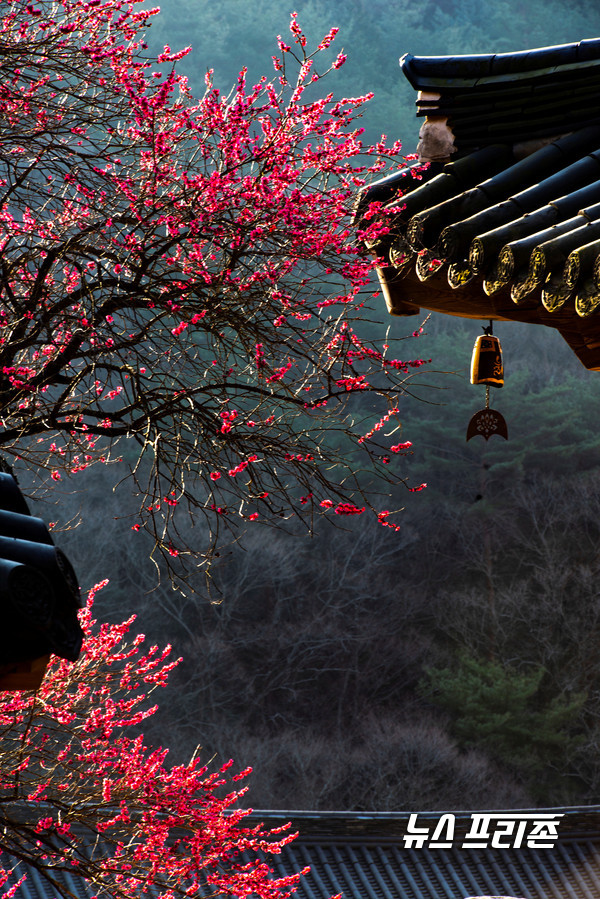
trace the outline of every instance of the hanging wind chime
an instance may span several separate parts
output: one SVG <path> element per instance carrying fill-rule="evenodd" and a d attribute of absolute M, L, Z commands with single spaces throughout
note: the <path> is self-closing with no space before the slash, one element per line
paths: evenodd
<path fill-rule="evenodd" d="M 473 350 L 471 365 L 471 384 L 477 385 L 482 384 L 486 386 L 486 407 L 473 415 L 468 425 L 466 438 L 467 442 L 476 435 L 481 435 L 487 441 L 494 433 L 508 439 L 507 425 L 503 416 L 496 410 L 490 408 L 489 403 L 490 386 L 501 388 L 504 384 L 504 375 L 501 345 L 499 339 L 492 334 L 492 321 L 484 330 L 484 334 L 477 337 Z"/>

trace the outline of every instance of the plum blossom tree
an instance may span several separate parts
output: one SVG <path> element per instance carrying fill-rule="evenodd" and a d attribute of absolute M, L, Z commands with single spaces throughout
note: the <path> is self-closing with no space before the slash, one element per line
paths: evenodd
<path fill-rule="evenodd" d="M 283 899 L 295 891 L 300 874 L 275 878 L 267 861 L 294 837 L 282 828 L 271 830 L 243 823 L 248 812 L 238 808 L 245 789 L 238 784 L 249 771 L 229 776 L 230 762 L 210 774 L 197 758 L 169 769 L 166 764 L 167 751 L 148 749 L 138 731 L 154 710 L 145 697 L 164 683 L 176 663 L 168 659 L 170 649 L 143 648 L 144 636 L 127 639 L 133 618 L 118 625 L 95 625 L 91 612 L 92 599 L 102 583 L 93 588 L 81 618 L 87 635 L 83 652 L 75 665 L 55 657 L 38 692 L 0 694 L 0 888 L 4 899 L 11 899 L 33 867 L 52 894 L 73 899 L 73 890 L 123 899 L 146 894 L 171 899 L 198 894 Z"/>
<path fill-rule="evenodd" d="M 344 63 L 344 53 L 323 64 L 336 33 L 332 28 L 312 54 L 293 14 L 290 45 L 279 38 L 274 77 L 248 87 L 243 70 L 231 95 L 220 95 L 208 75 L 205 95 L 195 101 L 174 65 L 188 52 L 165 51 L 153 61 L 143 35 L 153 13 L 139 8 L 139 0 L 6 0 L 0 9 L 0 453 L 55 479 L 123 456 L 140 494 L 140 511 L 132 529 L 147 527 L 176 575 L 192 551 L 183 533 L 181 512 L 204 516 L 210 534 L 197 554 L 209 563 L 225 533 L 234 535 L 250 521 L 277 523 L 293 515 L 309 527 L 316 512 L 355 516 L 373 505 L 361 487 L 360 470 L 369 467 L 394 482 L 400 479 L 391 460 L 408 448 L 390 436 L 398 426 L 398 396 L 423 360 L 395 359 L 388 344 L 379 348 L 357 333 L 373 261 L 350 225 L 356 190 L 398 156 L 399 146 L 362 147 L 356 121 L 366 97 L 341 101 L 319 91 L 321 79 Z M 88 637 L 76 664 L 54 658 L 37 693 L 0 693 L 0 884 L 10 899 L 29 864 L 62 896 L 72 896 L 64 876 L 81 877 L 96 893 L 125 898 L 150 891 L 165 899 L 198 892 L 282 899 L 294 891 L 298 877 L 275 878 L 263 856 L 279 852 L 289 836 L 244 825 L 236 774 L 229 785 L 226 766 L 212 775 L 196 760 L 169 769 L 164 751 L 148 749 L 138 731 L 150 713 L 140 692 L 162 685 L 171 667 L 165 652 L 124 642 L 130 623 L 93 629 L 89 607 L 82 616 Z M 365 423 L 349 417 L 348 401 L 356 396 L 380 398 L 380 409 L 370 402 Z M 361 238 L 374 239 L 387 224 L 366 209 Z M 396 527 L 386 510 L 374 509 L 383 525 Z"/>
<path fill-rule="evenodd" d="M 225 534 L 234 535 L 250 521 L 280 523 L 292 515 L 310 527 L 316 513 L 347 515 L 374 508 L 359 474 L 366 469 L 397 483 L 396 457 L 407 448 L 389 436 L 398 426 L 398 396 L 424 360 L 395 358 L 389 344 L 377 347 L 357 332 L 373 262 L 350 226 L 351 205 L 359 187 L 399 156 L 399 145 L 363 147 L 356 119 L 368 97 L 338 100 L 320 90 L 323 78 L 344 63 L 344 53 L 331 57 L 332 29 L 312 54 L 293 14 L 289 45 L 279 38 L 274 77 L 247 86 L 244 71 L 228 97 L 216 91 L 208 74 L 204 97 L 195 101 L 174 64 L 188 52 L 165 49 L 156 61 L 149 57 L 143 34 L 154 12 L 139 9 L 139 0 L 17 0 L 3 4 L 0 30 L 0 451 L 53 478 L 123 456 L 140 492 L 140 513 L 132 528 L 148 527 L 165 559 L 176 569 L 192 552 L 176 527 L 185 512 L 206 518 L 209 534 L 195 557 L 208 562 Z M 362 238 L 387 225 L 367 211 Z M 349 417 L 348 402 L 362 398 L 363 413 Z M 388 511 L 376 508 L 381 522 L 392 526 Z"/>

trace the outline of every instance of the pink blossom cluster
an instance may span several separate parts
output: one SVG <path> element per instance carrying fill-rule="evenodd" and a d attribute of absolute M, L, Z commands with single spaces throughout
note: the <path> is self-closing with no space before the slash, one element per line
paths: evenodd
<path fill-rule="evenodd" d="M 258 461 L 258 456 L 254 454 L 245 459 L 241 461 L 238 465 L 228 471 L 229 477 L 234 477 L 246 469 L 250 463 Z"/>
<path fill-rule="evenodd" d="M 139 730 L 157 708 L 147 697 L 164 684 L 179 661 L 170 659 L 170 647 L 146 646 L 144 635 L 129 636 L 134 617 L 119 624 L 96 624 L 91 613 L 93 598 L 108 582 L 103 580 L 90 591 L 86 608 L 80 614 L 86 637 L 82 654 L 75 665 L 53 656 L 38 692 L 0 692 L 0 724 L 3 730 L 3 765 L 0 779 L 4 795 L 18 795 L 31 824 L 27 837 L 5 823 L 3 845 L 9 853 L 18 846 L 18 857 L 35 866 L 68 870 L 90 881 L 90 888 L 100 883 L 119 899 L 131 899 L 150 889 L 160 899 L 183 898 L 204 889 L 239 897 L 253 895 L 261 899 L 286 899 L 296 890 L 301 873 L 277 878 L 268 857 L 278 854 L 294 837 L 285 826 L 271 831 L 243 823 L 249 811 L 243 808 L 244 786 L 239 786 L 252 769 L 232 774 L 232 760 L 211 771 L 198 759 L 169 766 L 167 750 L 147 747 Z M 0 889 L 7 884 L 11 868 L 0 866 Z M 90 855 L 88 847 L 100 840 L 104 851 Z M 3 890 L 3 899 L 15 896 L 15 886 Z"/>
<path fill-rule="evenodd" d="M 330 496 L 338 516 L 369 508 L 369 481 L 347 476 L 382 459 L 369 443 L 396 412 L 397 400 L 412 372 L 425 364 L 424 358 L 406 359 L 363 334 L 364 304 L 377 263 L 365 245 L 390 231 L 389 213 L 375 202 L 366 210 L 357 234 L 353 218 L 357 191 L 401 160 L 399 142 L 364 144 L 359 118 L 371 95 L 337 98 L 324 82 L 346 61 L 344 52 L 331 55 L 338 28 L 331 28 L 313 50 L 294 12 L 288 38 L 279 37 L 274 72 L 252 84 L 243 68 L 231 93 L 221 93 L 207 74 L 205 95 L 196 100 L 176 65 L 190 50 L 165 48 L 154 61 L 149 57 L 143 32 L 157 10 L 144 10 L 139 0 L 42 0 L 10 4 L 0 17 L 4 52 L 0 104 L 0 185 L 0 244 L 6 273 L 0 286 L 0 366 L 4 389 L 0 446 L 51 472 L 52 479 L 109 459 L 119 439 L 155 460 L 152 479 L 158 495 L 144 500 L 136 527 L 149 527 L 170 566 L 178 503 L 187 502 L 210 520 L 228 513 L 232 529 L 257 517 L 253 476 L 239 477 L 252 457 L 260 458 L 260 484 L 272 498 L 260 510 L 261 521 L 276 523 L 298 512 L 312 493 Z M 380 420 L 363 436 L 353 423 L 365 416 L 346 415 L 350 405 L 368 398 Z M 396 484 L 399 449 L 386 452 L 386 479 Z M 329 438 L 338 430 L 347 449 L 342 454 Z M 357 448 L 368 464 L 355 465 Z"/>

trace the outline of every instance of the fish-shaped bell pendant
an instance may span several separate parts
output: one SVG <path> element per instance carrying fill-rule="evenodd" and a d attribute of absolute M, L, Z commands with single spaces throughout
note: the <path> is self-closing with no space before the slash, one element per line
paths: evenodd
<path fill-rule="evenodd" d="M 484 334 L 477 337 L 473 350 L 471 365 L 471 384 L 478 385 L 486 385 L 486 402 L 485 409 L 479 411 L 471 418 L 467 430 L 466 441 L 470 440 L 473 436 L 480 435 L 487 441 L 494 433 L 508 440 L 508 431 L 504 417 L 496 410 L 489 408 L 489 386 L 500 387 L 504 386 L 504 372 L 501 346 L 498 338 L 491 333 L 491 322 L 489 327 L 484 330 Z"/>

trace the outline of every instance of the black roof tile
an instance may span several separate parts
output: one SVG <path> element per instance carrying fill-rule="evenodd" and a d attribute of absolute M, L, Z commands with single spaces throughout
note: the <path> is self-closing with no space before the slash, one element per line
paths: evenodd
<path fill-rule="evenodd" d="M 448 86 L 453 89 L 497 83 L 505 81 L 513 82 L 516 78 L 523 79 L 544 78 L 559 73 L 576 71 L 580 69 L 589 71 L 590 67 L 600 64 L 600 39 L 592 39 L 581 42 L 502 54 L 487 54 L 438 57 L 416 57 L 408 53 L 401 58 L 400 64 L 405 75 L 413 87 L 418 90 L 429 90 L 438 86 Z"/>
<path fill-rule="evenodd" d="M 580 128 L 598 118 L 597 95 L 600 88 L 600 39 L 513 53 L 444 57 L 417 57 L 407 54 L 399 61 L 403 72 L 415 89 L 426 92 L 426 97 L 417 100 L 417 116 L 448 117 L 455 135 L 455 144 L 460 153 L 487 142 L 523 140 L 526 132 L 532 137 L 542 137 Z M 440 100 L 434 101 L 428 95 L 432 92 L 440 93 Z"/>

